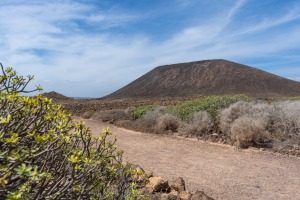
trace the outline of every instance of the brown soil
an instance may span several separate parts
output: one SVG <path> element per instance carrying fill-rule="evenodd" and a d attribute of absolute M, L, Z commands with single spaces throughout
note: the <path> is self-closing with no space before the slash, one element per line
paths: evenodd
<path fill-rule="evenodd" d="M 283 199 L 300 199 L 300 175 L 299 171 L 300 165 L 300 159 L 296 157 L 290 157 L 279 154 L 256 150 L 254 149 L 240 150 L 228 145 L 224 145 L 199 141 L 196 139 L 187 139 L 176 137 L 147 134 L 126 130 L 104 123 L 91 120 L 84 120 L 85 124 L 90 127 L 95 134 L 99 134 L 105 128 L 109 126 L 118 140 L 118 145 L 120 149 L 124 150 L 124 159 L 132 163 L 137 164 L 144 168 L 147 172 L 152 172 L 156 175 L 165 177 L 168 179 L 179 177 L 183 177 L 186 182 L 187 189 L 191 191 L 202 190 L 207 194 L 215 199 L 230 200 L 248 200 L 262 199 L 266 200 Z M 75 117 L 75 121 L 82 118 Z"/>
<path fill-rule="evenodd" d="M 157 67 L 139 78 L 113 93 L 105 97 L 110 99 L 123 98 L 152 97 L 150 98 L 165 97 L 192 96 L 206 95 L 221 95 L 244 94 L 256 97 L 271 97 L 292 96 L 296 96 L 300 95 L 300 83 L 248 66 L 224 60 L 206 60 L 202 61 L 199 61 L 187 63 L 183 63 L 161 66 Z"/>

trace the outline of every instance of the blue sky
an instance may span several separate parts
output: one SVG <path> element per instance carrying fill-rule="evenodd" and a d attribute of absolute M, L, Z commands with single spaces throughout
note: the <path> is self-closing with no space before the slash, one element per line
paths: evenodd
<path fill-rule="evenodd" d="M 248 65 L 288 78 L 300 81 L 300 0 L 294 0 L 125 0 L 0 0 L 0 62 L 5 66 L 13 66 L 21 75 L 34 74 L 35 78 L 34 84 L 41 84 L 45 92 L 53 90 L 68 96 L 77 97 L 100 97 L 116 90 L 134 80 L 155 67 L 160 65 L 209 59 L 225 59 Z"/>

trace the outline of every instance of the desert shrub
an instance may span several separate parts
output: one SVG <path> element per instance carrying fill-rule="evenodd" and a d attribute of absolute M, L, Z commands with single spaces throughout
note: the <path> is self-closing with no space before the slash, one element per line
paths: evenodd
<path fill-rule="evenodd" d="M 146 113 L 140 118 L 135 120 L 121 120 L 116 122 L 115 125 L 117 125 L 117 126 L 129 129 L 142 132 L 153 133 L 156 131 L 157 122 L 159 117 L 165 112 L 165 108 L 163 107 L 159 107 L 154 110 Z"/>
<path fill-rule="evenodd" d="M 122 152 L 116 150 L 115 139 L 108 140 L 107 136 L 110 135 L 110 131 L 106 130 L 98 137 L 94 138 L 90 130 L 83 125 L 82 122 L 75 123 L 71 120 L 71 116 L 50 100 L 39 95 L 33 97 L 21 96 L 20 93 L 27 92 L 25 89 L 28 83 L 33 77 L 29 76 L 28 79 L 21 76 L 17 76 L 15 71 L 11 68 L 4 69 L 1 64 L 2 74 L 0 77 L 0 199 L 7 199 L 11 200 L 24 199 L 132 199 L 138 196 L 135 183 L 132 179 L 136 172 L 127 164 L 122 164 Z"/>
<path fill-rule="evenodd" d="M 208 112 L 204 111 L 201 111 L 194 113 L 193 117 L 190 123 L 195 126 L 196 130 L 200 132 L 207 131 L 211 131 L 214 125 L 214 123 L 211 116 Z"/>
<path fill-rule="evenodd" d="M 155 105 L 148 105 L 144 106 L 134 107 L 132 108 L 130 113 L 132 118 L 135 120 L 143 117 L 147 112 L 153 111 L 159 106 Z"/>
<path fill-rule="evenodd" d="M 135 121 L 134 122 L 135 127 L 134 125 L 135 130 L 140 131 L 138 132 L 150 133 L 154 133 L 156 130 L 156 122 L 148 120 L 142 119 L 138 119 Z"/>
<path fill-rule="evenodd" d="M 152 106 L 144 106 L 136 108 L 132 108 L 131 111 L 131 116 L 133 116 L 133 120 L 131 121 L 125 120 L 121 120 L 121 122 L 114 123 L 118 126 L 141 132 L 153 133 L 156 131 L 157 121 L 160 116 L 165 112 L 165 108 L 163 107 L 154 106 L 150 105 Z"/>
<path fill-rule="evenodd" d="M 170 107 L 169 110 L 184 121 L 188 121 L 192 118 L 194 113 L 200 111 L 207 111 L 212 117 L 215 121 L 217 119 L 218 115 L 221 110 L 238 101 L 248 101 L 252 100 L 248 97 L 244 95 L 236 95 L 234 96 L 209 96 L 194 100 L 186 102 L 174 107 Z"/>
<path fill-rule="evenodd" d="M 246 148 L 253 145 L 254 144 L 258 141 L 260 141 L 264 139 L 264 138 L 268 136 L 268 134 L 266 131 L 268 123 L 268 122 L 267 118 L 255 116 L 257 117 L 251 116 L 242 116 L 234 121 L 231 127 L 231 138 L 234 143 L 237 147 Z"/>
<path fill-rule="evenodd" d="M 274 103 L 271 107 L 270 112 L 272 123 L 272 132 L 278 133 L 279 132 L 285 135 L 289 135 L 298 134 L 300 133 L 300 101 L 288 101 L 284 102 L 278 102 Z"/>
<path fill-rule="evenodd" d="M 259 142 L 268 142 L 276 140 L 282 141 L 287 139 L 289 135 L 299 134 L 300 130 L 300 102 L 298 101 L 292 102 L 289 101 L 285 102 L 276 102 L 272 104 L 258 103 L 237 102 L 221 112 L 220 119 L 220 125 L 222 132 L 230 136 L 231 136 L 232 140 L 242 144 L 237 146 L 243 146 L 245 147 L 251 144 Z M 247 141 L 243 143 L 242 140 Z"/>
<path fill-rule="evenodd" d="M 82 118 L 87 119 L 91 118 L 94 113 L 94 111 L 85 111 L 81 116 Z"/>
<path fill-rule="evenodd" d="M 180 120 L 176 117 L 170 114 L 165 114 L 161 116 L 157 119 L 156 129 L 156 133 L 165 133 L 169 131 L 174 132 L 176 132 L 178 129 L 180 125 Z"/>
<path fill-rule="evenodd" d="M 223 133 L 226 133 L 230 135 L 230 132 L 231 126 L 235 120 L 242 116 L 243 116 L 248 114 L 252 108 L 253 104 L 248 102 L 247 102 L 240 101 L 230 105 L 228 108 L 224 109 L 220 112 L 220 120 L 219 125 Z"/>
<path fill-rule="evenodd" d="M 200 136 L 204 134 L 209 134 L 212 130 L 214 126 L 214 123 L 211 116 L 208 112 L 204 111 L 201 111 L 194 113 L 193 117 L 189 122 L 189 123 L 182 126 L 180 130 L 184 132 L 184 133 Z"/>
<path fill-rule="evenodd" d="M 158 112 L 152 111 L 151 111 L 147 113 L 141 118 L 136 120 L 136 126 L 138 131 L 145 132 L 153 133 L 155 131 L 155 127 L 157 123 L 157 120 L 159 116 Z"/>
<path fill-rule="evenodd" d="M 227 108 L 221 111 L 220 116 L 220 120 L 219 125 L 222 132 L 230 136 L 233 142 L 237 146 L 242 148 L 246 148 L 256 143 L 261 142 L 269 141 L 271 139 L 271 135 L 269 131 L 271 124 L 270 105 L 263 103 L 252 103 L 239 101 L 231 105 Z"/>
<path fill-rule="evenodd" d="M 131 115 L 132 109 L 135 107 L 129 107 L 125 109 L 124 112 L 131 117 Z"/>
<path fill-rule="evenodd" d="M 111 110 L 107 111 L 99 111 L 92 114 L 91 118 L 97 120 L 101 120 L 103 122 L 107 122 L 114 123 L 119 120 L 128 120 L 132 118 L 130 116 L 126 111 L 122 110 Z"/>
<path fill-rule="evenodd" d="M 135 121 L 129 120 L 119 120 L 115 122 L 115 125 L 122 128 L 128 129 L 135 130 L 134 125 L 135 127 L 134 122 Z"/>
<path fill-rule="evenodd" d="M 262 103 L 256 103 L 244 102 L 240 101 L 231 105 L 227 108 L 221 111 L 220 114 L 219 126 L 220 126 L 222 132 L 230 135 L 230 132 L 231 126 L 234 122 L 237 119 L 244 116 L 263 118 L 268 121 L 269 121 L 270 113 L 270 107 L 268 104 Z"/>
<path fill-rule="evenodd" d="M 157 120 L 161 115 L 165 114 L 165 108 L 163 107 L 159 107 L 155 109 L 155 110 L 147 112 L 142 118 L 143 120 L 148 121 L 149 121 L 149 123 L 155 124 Z"/>
<path fill-rule="evenodd" d="M 142 119 L 138 119 L 136 120 L 120 120 L 115 122 L 115 124 L 116 126 L 132 130 L 147 133 L 154 133 L 156 130 L 156 121 L 155 123 L 151 123 L 153 122 Z"/>

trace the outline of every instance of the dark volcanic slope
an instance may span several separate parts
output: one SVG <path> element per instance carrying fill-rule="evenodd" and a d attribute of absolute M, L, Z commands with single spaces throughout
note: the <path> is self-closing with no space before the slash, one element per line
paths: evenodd
<path fill-rule="evenodd" d="M 52 92 L 44 93 L 41 95 L 50 99 L 53 99 L 54 101 L 57 100 L 69 100 L 74 98 L 67 97 L 61 94 L 54 91 L 50 91 Z"/>
<path fill-rule="evenodd" d="M 162 66 L 156 68 L 115 92 L 105 97 L 106 98 L 123 98 L 146 97 L 167 97 L 186 96 L 209 95 L 238 94 L 245 94 L 256 97 L 296 96 L 300 95 L 300 83 L 254 68 L 225 60 L 207 60 L 195 62 L 184 63 Z"/>

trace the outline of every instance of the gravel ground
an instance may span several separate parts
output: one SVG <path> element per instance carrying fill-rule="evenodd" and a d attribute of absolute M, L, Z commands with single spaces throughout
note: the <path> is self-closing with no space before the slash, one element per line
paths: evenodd
<path fill-rule="evenodd" d="M 123 129 L 98 121 L 82 119 L 86 125 L 90 127 L 94 134 L 99 134 L 105 128 L 109 126 L 117 139 L 117 143 L 120 149 L 124 150 L 124 159 L 132 163 L 139 165 L 147 171 L 159 176 L 169 179 L 177 177 L 184 177 L 188 191 L 202 190 L 207 194 L 215 199 L 228 200 L 254 200 L 258 199 L 269 200 L 285 199 L 300 200 L 300 158 L 262 151 L 255 149 L 240 150 L 228 145 L 212 143 L 190 139 L 168 136 L 162 136 L 151 134 L 146 134 Z M 82 118 L 75 117 L 75 121 Z"/>

